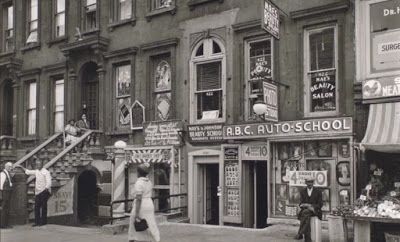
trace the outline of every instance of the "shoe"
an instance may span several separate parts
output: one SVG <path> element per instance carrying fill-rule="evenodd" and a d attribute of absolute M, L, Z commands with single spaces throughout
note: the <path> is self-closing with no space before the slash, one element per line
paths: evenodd
<path fill-rule="evenodd" d="M 297 234 L 294 238 L 295 240 L 299 240 L 303 239 L 303 235 L 301 234 Z"/>

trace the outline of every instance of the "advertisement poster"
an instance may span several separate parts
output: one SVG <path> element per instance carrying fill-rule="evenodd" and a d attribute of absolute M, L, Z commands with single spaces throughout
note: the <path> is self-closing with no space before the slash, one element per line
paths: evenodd
<path fill-rule="evenodd" d="M 145 139 L 144 146 L 153 146 L 174 145 L 181 145 L 181 137 L 179 133 L 183 130 L 183 123 L 180 121 L 170 121 L 166 122 L 151 122 L 144 124 L 144 141 Z"/>
<path fill-rule="evenodd" d="M 289 171 L 289 178 L 290 176 L 289 185 L 292 186 L 306 186 L 305 180 L 311 178 L 315 179 L 314 180 L 314 186 L 317 187 L 327 187 L 328 185 L 328 180 L 327 176 L 328 172 L 326 170 L 324 171 L 313 171 L 307 170 L 309 171 Z"/>
<path fill-rule="evenodd" d="M 263 82 L 263 87 L 264 101 L 267 107 L 267 109 L 265 115 L 265 120 L 276 122 L 278 121 L 278 90 L 277 85 L 271 83 L 265 82 Z"/>
<path fill-rule="evenodd" d="M 47 213 L 49 217 L 53 216 L 66 215 L 73 214 L 73 208 L 74 186 L 74 177 L 67 182 L 68 183 L 52 194 L 52 195 L 49 199 L 47 203 L 48 203 L 48 208 Z"/>
<path fill-rule="evenodd" d="M 311 112 L 332 111 L 336 111 L 336 70 L 329 70 L 331 71 L 326 71 L 311 73 L 311 85 L 310 89 L 311 97 Z"/>

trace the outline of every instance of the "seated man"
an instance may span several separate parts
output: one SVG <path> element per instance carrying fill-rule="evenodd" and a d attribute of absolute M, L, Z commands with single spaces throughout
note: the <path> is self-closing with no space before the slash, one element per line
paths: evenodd
<path fill-rule="evenodd" d="M 310 221 L 312 216 L 316 216 L 320 219 L 322 219 L 322 213 L 321 209 L 323 204 L 322 199 L 322 194 L 320 190 L 314 188 L 314 179 L 306 179 L 306 188 L 303 189 L 300 194 L 300 211 L 298 214 L 298 218 L 300 221 L 300 227 L 298 233 L 295 237 L 295 239 L 299 240 L 303 238 L 303 233 L 307 242 L 311 241 L 311 232 Z"/>

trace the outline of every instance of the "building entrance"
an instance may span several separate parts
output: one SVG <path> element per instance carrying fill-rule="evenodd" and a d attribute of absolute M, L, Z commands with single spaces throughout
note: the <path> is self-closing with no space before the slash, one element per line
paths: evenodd
<path fill-rule="evenodd" d="M 200 164 L 199 167 L 199 181 L 198 183 L 199 187 L 198 192 L 199 212 L 201 223 L 206 224 L 210 224 L 219 225 L 219 199 L 218 195 L 219 175 L 219 164 Z"/>
<path fill-rule="evenodd" d="M 85 171 L 81 173 L 78 179 L 78 207 L 77 205 L 79 223 L 84 224 L 91 224 L 95 223 L 97 214 L 98 202 L 97 185 L 97 181 L 96 174 L 92 171 Z"/>
<path fill-rule="evenodd" d="M 0 115 L 1 113 L 0 120 L 0 135 L 13 135 L 13 117 L 12 119 L 13 113 L 13 91 L 12 82 L 13 81 L 9 80 L 4 82 L 3 88 L 1 93 L 2 93 L 0 101 Z"/>
<path fill-rule="evenodd" d="M 85 112 L 90 123 L 90 129 L 96 129 L 98 128 L 99 98 L 99 85 L 97 69 L 97 64 L 92 62 L 87 64 L 83 67 L 82 76 L 81 75 L 82 81 L 82 93 L 81 100 L 82 104 L 83 112 Z"/>

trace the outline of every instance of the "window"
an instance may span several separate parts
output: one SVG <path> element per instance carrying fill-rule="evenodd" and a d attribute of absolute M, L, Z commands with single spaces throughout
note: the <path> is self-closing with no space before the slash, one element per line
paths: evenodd
<path fill-rule="evenodd" d="M 171 74 L 172 72 L 170 62 L 170 55 L 164 55 L 162 56 L 157 56 L 152 59 L 153 65 L 153 74 L 155 109 L 155 120 L 159 120 L 164 121 L 168 120 L 171 116 L 171 107 L 172 103 L 171 96 Z"/>
<path fill-rule="evenodd" d="M 155 197 L 159 197 L 160 198 L 155 201 L 156 210 L 161 211 L 159 210 L 164 210 L 170 208 L 170 202 L 168 197 L 170 194 L 170 173 L 171 169 L 170 164 L 166 163 L 154 163 L 154 172 L 153 176 L 154 184 L 154 188 L 153 188 Z"/>
<path fill-rule="evenodd" d="M 172 5 L 172 0 L 152 0 L 152 10 L 160 9 L 165 8 L 171 7 Z"/>
<path fill-rule="evenodd" d="M 4 41 L 3 48 L 4 52 L 9 52 L 14 50 L 14 10 L 13 5 L 6 5 L 3 9 L 3 24 L 4 22 L 3 29 L 3 36 Z"/>
<path fill-rule="evenodd" d="M 28 0 L 28 13 L 27 11 L 28 17 L 28 27 L 26 44 L 37 43 L 39 38 L 38 36 L 39 16 L 39 0 Z"/>
<path fill-rule="evenodd" d="M 272 79 L 272 43 L 271 39 L 263 39 L 257 40 L 248 41 L 245 48 L 246 72 L 246 80 L 245 78 L 246 86 L 246 104 L 247 102 L 246 109 L 247 119 L 256 119 L 257 117 L 252 108 L 257 98 L 262 92 L 262 88 L 260 85 L 262 80 L 268 79 Z"/>
<path fill-rule="evenodd" d="M 97 0 L 83 0 L 85 4 L 84 5 L 84 26 L 86 31 L 93 30 L 97 28 Z"/>
<path fill-rule="evenodd" d="M 194 122 L 205 122 L 224 121 L 225 117 L 225 96 L 225 54 L 223 50 L 223 47 L 220 42 L 215 39 L 209 38 L 211 39 L 206 39 L 199 43 L 197 45 L 193 52 L 191 63 L 191 81 L 192 79 L 191 92 L 192 113 L 191 117 Z"/>
<path fill-rule="evenodd" d="M 64 127 L 64 80 L 63 79 L 55 81 L 54 86 L 54 113 L 53 112 L 54 118 L 54 132 L 62 132 Z"/>
<path fill-rule="evenodd" d="M 118 0 L 118 20 L 120 21 L 130 19 L 132 18 L 132 0 Z"/>
<path fill-rule="evenodd" d="M 337 114 L 337 104 L 338 102 L 337 91 L 337 32 L 336 27 L 326 27 L 324 28 L 306 30 L 305 35 L 305 56 L 304 64 L 305 72 L 305 96 L 305 116 L 320 116 L 333 115 Z"/>
<path fill-rule="evenodd" d="M 65 0 L 54 0 L 55 14 L 54 18 L 55 38 L 61 37 L 65 35 L 65 29 L 66 23 L 65 25 L 66 4 Z"/>
<path fill-rule="evenodd" d="M 121 65 L 115 67 L 115 76 L 116 92 L 117 114 L 117 128 L 130 128 L 130 114 L 129 109 L 131 105 L 131 64 L 125 64 Z"/>
<path fill-rule="evenodd" d="M 27 108 L 27 134 L 30 135 L 34 135 L 36 132 L 36 115 L 37 101 L 36 103 L 37 97 L 37 88 L 36 82 L 32 82 L 28 84 L 27 89 L 28 98 L 27 99 L 28 103 Z"/>

